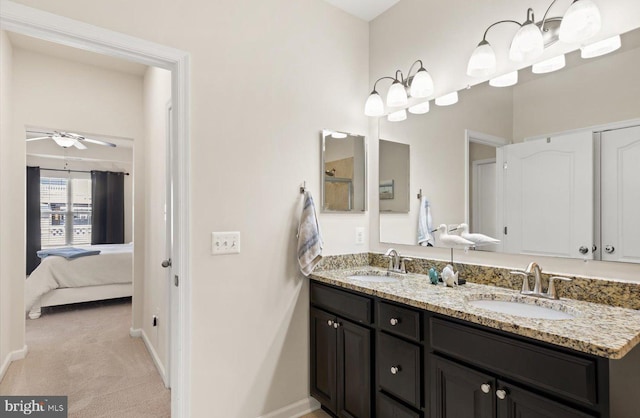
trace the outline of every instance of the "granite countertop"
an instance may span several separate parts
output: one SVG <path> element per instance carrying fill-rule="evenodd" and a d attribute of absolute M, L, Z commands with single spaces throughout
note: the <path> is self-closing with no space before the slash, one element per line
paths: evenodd
<path fill-rule="evenodd" d="M 619 360 L 640 342 L 640 311 L 562 298 L 558 301 L 521 295 L 518 291 L 493 286 L 469 283 L 453 288 L 430 284 L 428 276 L 419 274 L 393 275 L 401 279 L 397 282 L 386 283 L 358 281 L 347 277 L 356 274 L 386 275 L 386 270 L 375 267 L 367 266 L 355 268 L 316 271 L 310 276 L 314 280 L 371 295 L 478 324 L 598 356 Z M 513 300 L 552 308 L 571 314 L 575 318 L 558 320 L 538 319 L 527 318 L 499 313 L 472 306 L 467 302 L 478 299 Z"/>

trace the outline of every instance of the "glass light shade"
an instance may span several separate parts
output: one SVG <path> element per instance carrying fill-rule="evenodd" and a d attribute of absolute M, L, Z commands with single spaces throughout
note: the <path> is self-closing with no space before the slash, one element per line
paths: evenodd
<path fill-rule="evenodd" d="M 458 95 L 457 90 L 453 92 L 437 98 L 435 100 L 435 104 L 439 106 L 446 106 L 454 104 L 458 102 Z"/>
<path fill-rule="evenodd" d="M 430 108 L 429 101 L 425 101 L 427 102 L 420 103 L 413 106 L 409 107 L 408 111 L 413 114 L 424 114 L 428 112 L 429 112 Z"/>
<path fill-rule="evenodd" d="M 492 79 L 489 82 L 490 85 L 494 87 L 506 87 L 511 86 L 516 84 L 518 80 L 518 71 L 514 71 L 509 73 L 508 73 Z"/>
<path fill-rule="evenodd" d="M 581 47 L 581 57 L 584 59 L 597 57 L 615 51 L 621 47 L 621 39 L 619 35 L 599 41 L 592 44 Z"/>
<path fill-rule="evenodd" d="M 524 24 L 518 31 L 512 40 L 509 52 L 509 57 L 512 61 L 521 62 L 532 60 L 539 57 L 544 52 L 544 42 L 542 33 L 537 25 L 532 22 Z"/>
<path fill-rule="evenodd" d="M 376 117 L 384 115 L 384 105 L 381 96 L 375 91 L 370 94 L 365 104 L 365 109 L 364 111 L 366 116 Z"/>
<path fill-rule="evenodd" d="M 536 74 L 541 74 L 548 73 L 564 68 L 566 64 L 565 55 L 563 54 L 543 61 L 535 64 L 532 67 L 532 72 Z"/>
<path fill-rule="evenodd" d="M 406 106 L 408 103 L 408 99 L 405 87 L 403 84 L 396 80 L 391 86 L 388 91 L 387 96 L 386 103 L 388 107 L 397 107 Z"/>
<path fill-rule="evenodd" d="M 389 114 L 387 118 L 388 118 L 388 120 L 392 122 L 403 121 L 407 119 L 407 114 L 405 109 L 403 109 Z"/>
<path fill-rule="evenodd" d="M 601 16 L 599 10 L 593 1 L 589 0 L 575 0 L 562 18 L 559 33 L 559 39 L 564 42 L 569 43 L 576 43 L 584 41 L 590 38 L 600 31 L 602 25 L 601 20 Z"/>
<path fill-rule="evenodd" d="M 57 144 L 62 147 L 67 148 L 71 146 L 75 143 L 76 140 L 72 138 L 69 138 L 55 135 L 52 138 L 56 143 Z"/>
<path fill-rule="evenodd" d="M 429 73 L 422 67 L 414 76 L 411 82 L 410 91 L 410 96 L 417 98 L 424 98 L 429 96 L 433 93 L 434 89 L 434 85 L 433 80 Z"/>
<path fill-rule="evenodd" d="M 492 75 L 496 70 L 496 57 L 495 52 L 491 46 L 487 41 L 483 41 L 476 47 L 469 60 L 467 70 L 467 75 L 474 77 L 480 77 Z"/>

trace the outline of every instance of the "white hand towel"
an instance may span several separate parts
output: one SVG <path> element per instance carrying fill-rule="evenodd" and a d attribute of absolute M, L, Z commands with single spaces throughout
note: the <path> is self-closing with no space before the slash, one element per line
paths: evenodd
<path fill-rule="evenodd" d="M 297 235 L 298 240 L 297 253 L 298 260 L 301 271 L 305 276 L 309 275 L 322 257 L 322 253 L 323 243 L 317 219 L 314 202 L 310 193 L 307 190 L 304 195 L 304 202 Z"/>
<path fill-rule="evenodd" d="M 435 242 L 431 232 L 433 230 L 432 225 L 432 220 L 430 210 L 430 206 L 428 200 L 423 196 L 420 202 L 420 207 L 418 217 L 418 225 L 417 230 L 418 240 L 418 244 L 422 246 L 433 246 Z"/>

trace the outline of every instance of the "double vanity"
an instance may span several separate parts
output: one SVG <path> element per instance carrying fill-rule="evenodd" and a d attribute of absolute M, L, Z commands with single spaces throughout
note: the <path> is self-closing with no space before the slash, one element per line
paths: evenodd
<path fill-rule="evenodd" d="M 453 288 L 431 284 L 428 276 L 414 273 L 396 274 L 374 265 L 354 265 L 352 256 L 349 263 L 331 263 L 312 274 L 310 287 L 311 393 L 325 408 L 337 417 L 424 418 L 516 418 L 546 417 L 551 418 L 636 418 L 640 409 L 640 338 L 640 311 L 571 299 L 555 300 L 524 295 L 515 290 L 473 283 L 469 276 L 467 283 Z"/>

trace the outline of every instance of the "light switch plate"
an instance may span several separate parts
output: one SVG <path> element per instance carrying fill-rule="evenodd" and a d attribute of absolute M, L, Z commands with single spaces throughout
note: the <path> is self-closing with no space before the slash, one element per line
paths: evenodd
<path fill-rule="evenodd" d="M 355 230 L 355 244 L 360 245 L 364 244 L 365 238 L 365 228 L 363 227 L 357 227 Z"/>
<path fill-rule="evenodd" d="M 212 232 L 212 254 L 215 255 L 231 254 L 240 253 L 240 231 L 228 231 L 226 232 Z"/>

